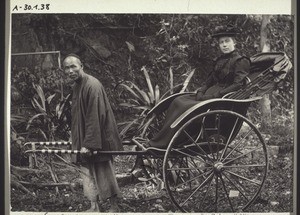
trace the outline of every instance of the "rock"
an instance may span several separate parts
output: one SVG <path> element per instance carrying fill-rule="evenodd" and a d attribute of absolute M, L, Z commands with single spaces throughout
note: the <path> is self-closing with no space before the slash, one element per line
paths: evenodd
<path fill-rule="evenodd" d="M 49 54 L 47 54 L 42 63 L 42 70 L 48 70 L 52 69 L 54 65 L 52 56 Z"/>
<path fill-rule="evenodd" d="M 136 169 L 131 173 L 135 176 L 133 177 L 139 178 L 137 177 L 142 177 L 143 175 L 143 173 L 141 169 Z"/>
<path fill-rule="evenodd" d="M 91 46 L 100 56 L 100 57 L 105 59 L 111 56 L 111 52 L 103 46 L 99 44 L 96 44 Z"/>
<path fill-rule="evenodd" d="M 162 203 L 162 199 L 158 199 L 157 198 L 156 203 L 160 204 L 158 203 Z"/>
<path fill-rule="evenodd" d="M 271 145 L 270 147 L 269 145 L 267 149 L 269 156 L 272 156 L 276 155 L 277 156 L 279 152 L 279 146 L 273 146 Z"/>
<path fill-rule="evenodd" d="M 151 211 L 149 212 L 152 212 L 156 210 L 156 208 L 155 207 L 151 207 L 149 210 Z"/>
<path fill-rule="evenodd" d="M 294 148 L 293 144 L 283 144 L 285 145 L 281 145 L 279 148 L 279 153 L 281 154 L 285 154 L 291 152 L 293 152 Z"/>
<path fill-rule="evenodd" d="M 275 201 L 273 201 L 269 203 L 273 206 L 279 205 L 279 202 Z"/>
<path fill-rule="evenodd" d="M 162 205 L 158 204 L 154 204 L 154 207 L 160 212 L 165 212 L 166 211 L 163 207 Z"/>
<path fill-rule="evenodd" d="M 121 174 L 116 174 L 116 178 L 118 182 L 119 186 L 123 186 L 127 184 L 129 184 L 135 182 L 135 177 L 130 173 L 119 173 Z"/>

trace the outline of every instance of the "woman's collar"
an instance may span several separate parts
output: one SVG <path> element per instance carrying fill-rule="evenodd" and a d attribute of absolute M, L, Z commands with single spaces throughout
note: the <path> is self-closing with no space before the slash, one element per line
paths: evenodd
<path fill-rule="evenodd" d="M 235 50 L 231 51 L 233 52 L 223 54 L 222 56 L 227 57 L 229 57 L 238 52 Z"/>

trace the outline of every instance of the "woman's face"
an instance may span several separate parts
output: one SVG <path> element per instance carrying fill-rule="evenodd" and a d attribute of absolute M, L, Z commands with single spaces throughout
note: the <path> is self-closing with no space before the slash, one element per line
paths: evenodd
<path fill-rule="evenodd" d="M 219 46 L 221 50 L 224 54 L 230 53 L 235 50 L 235 44 L 236 44 L 234 39 L 233 38 L 228 36 L 223 36 L 225 37 L 220 37 L 218 41 L 219 42 Z"/>

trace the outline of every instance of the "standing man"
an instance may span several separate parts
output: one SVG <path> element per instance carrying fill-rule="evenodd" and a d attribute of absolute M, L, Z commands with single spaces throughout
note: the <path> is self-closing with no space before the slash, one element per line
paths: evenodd
<path fill-rule="evenodd" d="M 102 84 L 95 78 L 85 73 L 83 69 L 83 65 L 79 57 L 74 54 L 68 54 L 63 61 L 63 67 L 65 72 L 74 82 L 72 100 L 72 124 L 71 128 L 72 138 L 72 150 L 81 150 L 81 154 L 72 155 L 72 161 L 80 165 L 82 172 L 84 194 L 91 202 L 91 208 L 87 211 L 99 211 L 98 198 L 103 201 L 110 199 L 111 207 L 109 212 L 119 212 L 118 199 L 121 195 L 116 179 L 112 163 L 112 155 L 96 156 L 98 155 L 92 155 L 91 151 L 95 150 L 110 151 L 121 151 L 123 148 L 118 132 L 115 119 L 108 99 Z"/>

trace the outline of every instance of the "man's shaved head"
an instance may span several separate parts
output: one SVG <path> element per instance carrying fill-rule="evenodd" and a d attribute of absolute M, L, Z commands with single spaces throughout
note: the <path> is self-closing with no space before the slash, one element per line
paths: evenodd
<path fill-rule="evenodd" d="M 69 54 L 66 56 L 65 57 L 63 60 L 64 63 L 65 61 L 70 59 L 75 60 L 76 58 L 77 63 L 82 64 L 81 60 L 79 56 L 73 53 Z"/>

